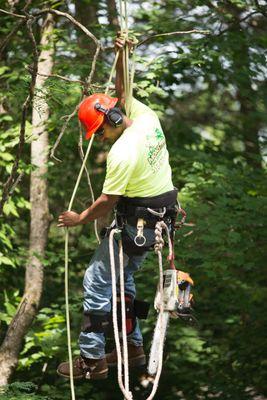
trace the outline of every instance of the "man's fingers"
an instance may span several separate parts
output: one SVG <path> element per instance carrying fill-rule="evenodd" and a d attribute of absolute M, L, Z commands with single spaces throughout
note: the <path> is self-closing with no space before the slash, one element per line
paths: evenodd
<path fill-rule="evenodd" d="M 120 48 L 124 48 L 123 47 L 125 43 L 124 41 L 118 41 L 118 39 L 115 43 L 116 46 Z"/>

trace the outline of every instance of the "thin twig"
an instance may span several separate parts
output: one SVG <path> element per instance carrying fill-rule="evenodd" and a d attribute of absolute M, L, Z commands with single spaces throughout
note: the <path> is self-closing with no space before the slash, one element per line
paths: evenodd
<path fill-rule="evenodd" d="M 255 2 L 256 8 L 257 6 L 260 11 L 259 12 L 265 17 L 267 17 L 266 7 L 265 9 L 264 6 L 265 5 L 260 5 L 258 0 L 255 0 Z"/>
<path fill-rule="evenodd" d="M 141 41 L 137 44 L 137 47 L 152 39 L 157 37 L 168 36 L 186 34 L 201 34 L 206 35 L 210 34 L 210 31 L 206 30 L 201 30 L 193 29 L 195 30 L 183 31 L 178 31 L 165 33 L 152 35 Z"/>
<path fill-rule="evenodd" d="M 83 25 L 78 21 L 71 15 L 67 13 L 52 9 L 47 8 L 33 13 L 31 15 L 37 18 L 44 14 L 49 13 L 54 14 L 58 16 L 63 16 L 69 20 L 95 42 L 96 46 L 96 50 L 94 55 L 90 72 L 88 78 L 85 82 L 77 81 L 79 83 L 83 85 L 83 96 L 88 91 L 88 87 L 92 86 L 91 83 L 95 72 L 97 59 L 100 51 L 102 48 L 101 42 Z M 56 161 L 62 161 L 55 157 L 55 152 L 63 136 L 70 121 L 76 113 L 79 105 L 77 105 L 71 114 L 68 115 L 66 120 L 63 125 L 60 133 L 50 153 L 50 157 L 55 159 Z M 16 14 L 0 9 L 0 12 L 20 18 L 24 19 L 28 17 L 22 15 Z M 64 79 L 66 81 L 72 81 L 68 79 L 57 74 L 49 75 L 60 79 Z M 28 0 L 25 6 L 28 6 L 28 3 L 32 0 Z"/>
<path fill-rule="evenodd" d="M 13 28 L 2 42 L 0 46 L 0 56 L 11 38 L 26 21 L 26 17 L 24 15 L 20 15 L 12 13 L 14 14 L 12 15 L 22 19 L 21 21 L 17 22 Z M 23 11 L 25 13 L 30 4 L 31 4 L 32 0 L 27 0 L 29 1 L 26 1 Z M 7 14 L 8 12 L 4 11 L 6 10 L 1 10 L 2 12 Z"/>
<path fill-rule="evenodd" d="M 39 73 L 38 71 L 37 75 L 49 78 L 56 78 L 61 79 L 68 82 L 73 83 L 78 83 L 82 85 L 86 84 L 85 83 L 84 81 L 77 79 L 73 79 L 67 78 L 63 76 L 56 74 L 47 74 Z M 27 66 L 26 68 L 29 72 L 30 71 L 32 70 L 31 66 Z"/>
<path fill-rule="evenodd" d="M 8 199 L 11 188 L 15 184 L 16 180 L 16 176 L 25 141 L 25 133 L 26 121 L 28 109 L 32 101 L 34 94 L 34 90 L 36 82 L 37 71 L 38 65 L 38 54 L 36 42 L 33 33 L 32 29 L 32 25 L 34 21 L 34 17 L 29 16 L 25 11 L 27 20 L 27 25 L 26 23 L 28 33 L 33 46 L 33 56 L 34 56 L 32 72 L 32 77 L 29 89 L 29 92 L 25 101 L 22 108 L 22 115 L 20 129 L 18 149 L 16 155 L 9 178 L 7 180 L 4 184 L 3 187 L 2 197 L 0 203 L 0 216 L 3 212 L 4 205 Z"/>
<path fill-rule="evenodd" d="M 24 15 L 18 14 L 11 12 L 1 9 L 0 8 L 0 12 L 14 17 L 19 18 L 26 20 L 28 18 Z"/>
<path fill-rule="evenodd" d="M 101 46 L 98 42 L 96 49 L 93 59 L 90 73 L 86 81 L 86 88 L 88 88 L 90 86 L 95 72 L 97 59 L 100 51 L 101 50 Z"/>
<path fill-rule="evenodd" d="M 25 20 L 20 20 L 22 21 L 17 22 L 13 28 L 1 43 L 0 48 L 0 55 L 1 55 L 9 41 L 14 34 L 19 30 L 20 26 L 22 26 L 25 22 Z"/>
<path fill-rule="evenodd" d="M 83 25 L 79 22 L 71 15 L 65 12 L 61 12 L 61 11 L 48 8 L 37 12 L 33 13 L 34 16 L 40 16 L 45 13 L 51 13 L 60 16 L 62 16 L 68 19 L 75 25 L 80 29 L 89 37 L 95 42 L 96 46 L 101 46 L 101 42 Z"/>
<path fill-rule="evenodd" d="M 256 14 L 260 14 L 260 12 L 258 11 L 254 11 L 242 18 L 234 21 L 235 22 L 230 23 L 230 25 L 226 28 L 221 31 L 220 30 L 216 36 L 219 36 L 230 30 L 236 25 L 238 24 L 238 25 L 242 22 L 243 22 L 248 19 L 252 16 Z"/>
<path fill-rule="evenodd" d="M 11 196 L 13 193 L 18 184 L 20 183 L 22 179 L 25 174 L 25 173 L 23 170 L 18 176 L 10 190 L 8 194 L 8 196 Z"/>
<path fill-rule="evenodd" d="M 77 79 L 72 79 L 56 74 L 47 74 L 39 73 L 38 71 L 37 75 L 38 75 L 49 78 L 55 78 L 59 79 L 72 83 L 79 83 L 80 85 L 85 87 L 89 86 L 87 82 Z M 93 84 L 91 82 L 90 87 L 98 88 L 99 89 L 104 88 L 104 85 L 101 85 Z M 31 71 L 31 66 L 27 66 L 26 69 L 29 71 Z"/>
<path fill-rule="evenodd" d="M 37 17 L 44 15 L 42 14 L 51 13 L 60 16 L 62 16 L 68 19 L 75 25 L 80 29 L 97 44 L 95 45 L 101 47 L 101 42 L 83 25 L 79 22 L 71 15 L 65 12 L 61 12 L 61 11 L 48 8 L 32 13 L 32 16 Z M 0 12 L 19 18 L 26 19 L 26 16 L 19 14 L 12 13 L 2 9 L 0 9 Z"/>
<path fill-rule="evenodd" d="M 76 105 L 75 108 L 72 113 L 68 115 L 66 120 L 63 125 L 59 135 L 50 153 L 50 157 L 55 159 L 57 161 L 62 162 L 62 160 L 61 160 L 56 157 L 55 156 L 55 151 L 57 148 L 65 132 L 70 120 L 73 118 L 77 111 L 79 105 Z"/>

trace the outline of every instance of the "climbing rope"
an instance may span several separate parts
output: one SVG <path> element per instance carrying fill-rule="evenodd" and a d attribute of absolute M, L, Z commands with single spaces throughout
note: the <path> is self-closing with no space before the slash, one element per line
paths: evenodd
<path fill-rule="evenodd" d="M 163 269 L 162 254 L 164 243 L 162 235 L 163 228 L 167 235 L 168 244 L 169 248 L 169 253 L 168 258 L 172 258 L 173 252 L 171 240 L 169 230 L 167 225 L 162 221 L 158 221 L 155 227 L 155 244 L 154 248 L 155 252 L 158 256 L 159 268 L 159 287 L 160 297 L 159 322 L 160 338 L 158 350 L 158 363 L 156 375 L 153 383 L 153 387 L 150 396 L 145 400 L 152 400 L 156 393 L 158 386 L 162 370 L 163 360 L 163 352 L 165 335 L 163 327 L 164 304 L 163 301 Z"/>
<path fill-rule="evenodd" d="M 129 380 L 128 357 L 127 337 L 126 330 L 126 318 L 124 284 L 124 276 L 123 253 L 122 242 L 120 238 L 118 242 L 119 250 L 119 263 L 120 285 L 121 308 L 122 320 L 122 331 L 123 345 L 124 367 L 124 376 L 125 380 L 123 385 L 122 374 L 122 354 L 119 333 L 117 313 L 117 296 L 116 277 L 116 273 L 114 251 L 114 237 L 116 234 L 120 236 L 121 232 L 119 229 L 114 229 L 110 232 L 109 241 L 110 265 L 111 269 L 112 285 L 112 316 L 113 320 L 114 336 L 117 354 L 117 362 L 118 380 L 119 386 L 126 400 L 133 400 L 132 394 L 129 390 Z"/>
<path fill-rule="evenodd" d="M 118 375 L 118 380 L 119 386 L 126 400 L 133 400 L 133 396 L 129 388 L 129 374 L 128 351 L 127 343 L 126 322 L 125 297 L 124 278 L 124 273 L 123 250 L 121 238 L 121 230 L 117 229 L 113 229 L 110 234 L 109 239 L 109 245 L 110 261 L 112 284 L 112 305 L 113 321 L 114 335 L 117 355 Z M 162 235 L 163 228 L 167 235 L 169 250 L 169 257 L 172 258 L 172 245 L 169 230 L 167 226 L 162 220 L 156 223 L 155 232 L 155 252 L 158 256 L 159 266 L 159 287 L 161 302 L 160 301 L 159 319 L 160 341 L 157 349 L 158 353 L 158 359 L 157 370 L 151 393 L 146 400 L 152 400 L 156 394 L 162 370 L 163 360 L 163 351 L 165 335 L 165 332 L 163 328 L 163 315 L 164 311 L 163 296 L 163 272 L 162 253 L 164 242 Z M 122 320 L 122 350 L 119 335 L 117 305 L 117 285 L 115 261 L 114 250 L 114 240 L 116 235 L 120 237 L 118 241 L 119 251 L 119 265 L 120 287 L 121 321 Z M 124 383 L 123 385 L 122 372 L 122 355 L 123 353 L 124 375 Z"/>
<path fill-rule="evenodd" d="M 68 228 L 65 228 L 65 297 L 66 319 L 67 338 L 68 348 L 68 355 L 70 370 L 70 376 L 71 396 L 72 400 L 75 400 L 75 394 L 73 372 L 72 356 L 71 347 L 71 335 L 70 324 L 69 301 L 68 291 L 69 269 L 69 256 L 68 258 L 69 251 L 68 247 L 69 241 L 69 237 Z M 83 173 L 91 150 L 95 135 L 93 134 L 88 145 L 82 164 L 79 174 L 76 181 L 75 185 L 68 208 L 68 211 L 71 211 L 73 204 L 80 182 Z M 105 92 L 106 95 L 109 90 L 115 70 L 119 55 L 117 51 L 117 53 L 113 63 Z"/>
<path fill-rule="evenodd" d="M 73 369 L 72 358 L 71 345 L 71 341 L 70 318 L 69 308 L 68 283 L 69 277 L 68 256 L 68 251 L 69 237 L 68 228 L 65 228 L 65 296 L 66 318 L 67 338 L 68 348 L 68 352 L 70 371 L 70 378 L 71 392 L 72 400 L 75 400 L 75 391 L 74 386 Z M 89 154 L 94 140 L 94 134 L 91 138 L 85 155 L 83 161 L 73 192 L 71 198 L 68 208 L 68 211 L 71 211 L 74 200 L 86 163 Z"/>

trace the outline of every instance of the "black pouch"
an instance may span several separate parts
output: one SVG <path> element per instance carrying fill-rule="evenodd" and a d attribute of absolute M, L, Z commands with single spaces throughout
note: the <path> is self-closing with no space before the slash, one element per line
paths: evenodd
<path fill-rule="evenodd" d="M 123 250 L 125 254 L 129 257 L 137 255 L 137 256 L 141 256 L 148 251 L 152 249 L 152 246 L 141 246 L 143 247 L 138 246 L 134 243 L 134 239 L 129 236 L 125 229 L 123 229 L 122 234 L 122 240 Z"/>

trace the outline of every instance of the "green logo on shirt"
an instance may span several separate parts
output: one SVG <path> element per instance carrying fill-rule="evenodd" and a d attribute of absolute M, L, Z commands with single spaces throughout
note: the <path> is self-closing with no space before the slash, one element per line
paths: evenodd
<path fill-rule="evenodd" d="M 156 138 L 159 140 L 160 140 L 164 139 L 164 135 L 162 131 L 158 128 L 155 129 Z"/>
<path fill-rule="evenodd" d="M 166 148 L 166 143 L 165 138 L 163 132 L 159 128 L 155 128 L 154 132 L 154 135 L 148 135 L 146 136 L 147 140 L 147 144 L 148 150 L 147 155 L 147 159 L 153 170 L 155 173 L 160 167 L 160 165 L 164 156 L 164 151 Z"/>

